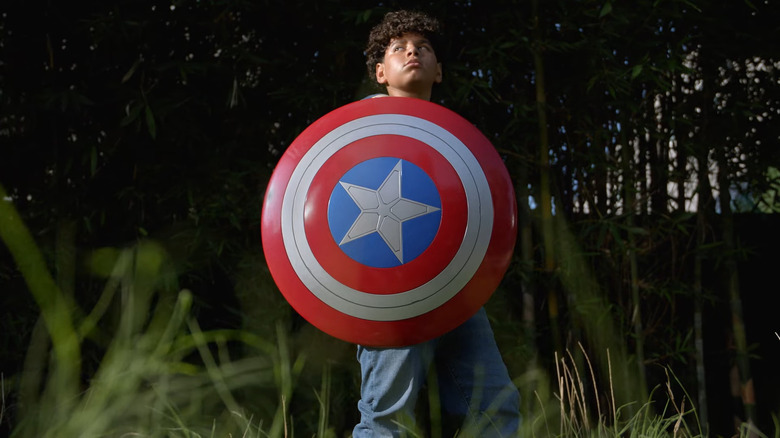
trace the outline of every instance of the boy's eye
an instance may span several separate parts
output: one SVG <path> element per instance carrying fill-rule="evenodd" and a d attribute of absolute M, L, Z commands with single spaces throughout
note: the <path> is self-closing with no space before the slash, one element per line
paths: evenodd
<path fill-rule="evenodd" d="M 406 50 L 406 46 L 402 44 L 398 44 L 390 47 L 390 51 L 393 52 L 397 52 Z M 430 51 L 432 50 L 430 46 L 426 44 L 416 46 L 416 50 L 423 51 Z"/>

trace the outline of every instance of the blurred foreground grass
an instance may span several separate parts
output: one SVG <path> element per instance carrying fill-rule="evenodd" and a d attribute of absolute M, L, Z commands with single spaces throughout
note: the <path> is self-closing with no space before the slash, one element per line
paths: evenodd
<path fill-rule="evenodd" d="M 0 237 L 9 250 L 40 310 L 40 318 L 33 331 L 22 372 L 14 376 L 3 375 L 3 394 L 0 425 L 17 437 L 133 436 L 280 436 L 290 433 L 284 409 L 305 362 L 302 355 L 292 358 L 286 332 L 277 326 L 275 338 L 268 340 L 245 330 L 201 330 L 192 313 L 193 296 L 187 289 L 179 289 L 163 246 L 151 241 L 143 241 L 128 249 L 103 248 L 92 252 L 85 261 L 87 271 L 104 282 L 103 290 L 90 311 L 83 311 L 72 296 L 63 292 L 49 270 L 43 255 L 12 204 L 0 186 Z M 254 412 L 249 412 L 236 397 L 250 390 L 256 399 L 252 404 Z"/>
<path fill-rule="evenodd" d="M 72 294 L 65 293 L 47 267 L 47 262 L 0 186 L 0 234 L 42 313 L 33 333 L 21 375 L 4 376 L 0 422 L 15 437 L 239 437 L 349 436 L 357 395 L 338 387 L 350 378 L 335 378 L 328 357 L 334 354 L 321 334 L 292 334 L 278 321 L 253 320 L 254 327 L 272 325 L 264 329 L 202 330 L 193 311 L 193 294 L 177 285 L 177 276 L 163 247 L 153 241 L 142 241 L 129 249 L 103 248 L 91 252 L 84 261 L 87 272 L 102 282 L 103 289 L 89 311 L 82 311 Z M 611 379 L 601 387 L 584 349 L 556 359 L 555 377 L 533 366 L 515 379 L 525 399 L 521 437 L 699 437 L 699 423 L 686 395 L 676 399 L 672 387 L 676 380 L 670 375 L 667 389 L 670 402 L 660 408 L 645 400 L 633 406 L 617 406 Z M 409 430 L 408 436 L 436 436 L 437 413 L 431 413 L 424 430 Z M 436 406 L 434 394 L 429 394 L 429 406 Z M 759 436 L 745 430 L 741 436 Z"/>

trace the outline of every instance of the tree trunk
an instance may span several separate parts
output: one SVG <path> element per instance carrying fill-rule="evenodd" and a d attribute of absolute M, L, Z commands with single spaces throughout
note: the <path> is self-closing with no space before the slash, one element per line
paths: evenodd
<path fill-rule="evenodd" d="M 635 344 L 635 353 L 637 360 L 637 370 L 641 379 L 643 388 L 647 381 L 646 375 L 644 349 L 644 338 L 640 300 L 637 256 L 636 251 L 636 246 L 633 229 L 635 228 L 635 212 L 636 194 L 635 179 L 632 166 L 633 160 L 633 149 L 628 142 L 625 134 L 621 134 L 621 160 L 623 179 L 624 209 L 627 232 L 627 256 L 629 261 L 630 271 L 631 307 L 631 319 Z"/>
<path fill-rule="evenodd" d="M 528 186 L 528 174 L 525 164 L 521 163 L 517 168 L 517 178 L 516 187 L 518 211 L 518 244 L 520 251 L 520 263 L 523 274 L 521 278 L 522 308 L 522 320 L 525 328 L 527 340 L 532 342 L 536 338 L 535 330 L 536 324 L 534 310 L 535 306 L 534 301 L 535 292 L 531 277 L 534 262 L 533 251 L 533 237 L 531 215 L 531 210 L 528 201 L 530 194 Z"/>
<path fill-rule="evenodd" d="M 742 306 L 738 267 L 735 253 L 738 249 L 734 236 L 733 213 L 731 209 L 731 198 L 727 173 L 727 164 L 725 158 L 719 161 L 719 169 L 718 180 L 721 198 L 720 202 L 725 260 L 724 265 L 726 280 L 726 284 L 732 320 L 732 333 L 735 351 L 735 366 L 739 381 L 739 394 L 734 394 L 741 403 L 744 412 L 744 420 L 755 431 L 756 417 L 756 411 L 753 381 L 750 367 L 747 341 Z"/>
<path fill-rule="evenodd" d="M 522 342 L 525 342 L 531 355 L 528 362 L 528 370 L 535 371 L 539 368 L 538 348 L 536 348 L 537 330 L 537 324 L 535 314 L 536 303 L 535 305 L 536 288 L 533 281 L 534 264 L 533 243 L 532 214 L 529 204 L 530 189 L 529 191 L 527 164 L 523 162 L 517 166 L 517 176 L 516 187 L 518 210 L 518 240 L 521 275 L 522 316 L 523 332 Z M 522 394 L 529 396 L 521 397 L 521 414 L 530 415 L 534 410 L 535 402 L 532 396 L 537 390 L 536 381 L 531 380 L 522 389 Z"/>
<path fill-rule="evenodd" d="M 657 125 L 651 140 L 652 147 L 649 159 L 651 174 L 650 189 L 651 211 L 656 216 L 663 215 L 668 212 L 667 199 L 668 201 L 668 191 L 667 186 L 669 178 L 668 163 L 669 159 L 668 144 L 669 139 L 663 128 L 663 123 L 669 119 L 669 106 L 670 96 L 664 95 L 656 98 L 661 99 L 660 106 L 662 109 L 654 111 L 653 115 L 661 120 L 656 120 Z"/>
<path fill-rule="evenodd" d="M 707 221 L 705 215 L 705 209 L 709 208 L 703 199 L 705 191 L 710 190 L 708 181 L 705 185 L 701 183 L 702 179 L 707 182 L 706 157 L 704 163 L 699 162 L 699 201 L 697 211 L 696 254 L 694 260 L 694 337 L 696 363 L 697 401 L 700 423 L 702 427 L 701 434 L 708 437 L 709 429 L 709 419 L 707 402 L 706 375 L 704 361 L 703 299 L 702 269 L 704 256 L 702 252 L 706 237 Z"/>
<path fill-rule="evenodd" d="M 546 95 L 544 77 L 543 47 L 538 9 L 538 0 L 534 0 L 532 4 L 533 12 L 533 33 L 534 39 L 533 50 L 535 85 L 539 135 L 539 156 L 540 190 L 539 198 L 543 252 L 543 271 L 547 280 L 548 314 L 550 319 L 551 333 L 554 348 L 557 352 L 562 352 L 562 343 L 558 325 L 559 311 L 558 296 L 555 285 L 552 279 L 555 269 L 554 237 L 552 209 L 552 200 L 549 155 L 549 145 L 547 125 L 546 102 Z"/>
<path fill-rule="evenodd" d="M 707 242 L 707 234 L 712 225 L 715 210 L 714 206 L 713 189 L 710 183 L 709 156 L 712 136 L 710 128 L 710 108 L 708 103 L 712 101 L 712 91 L 714 84 L 714 80 L 710 80 L 711 76 L 706 67 L 702 65 L 702 77 L 705 87 L 700 95 L 702 112 L 700 125 L 701 131 L 701 137 L 694 145 L 694 154 L 698 168 L 696 173 L 698 202 L 697 208 L 696 244 L 694 262 L 694 336 L 696 363 L 697 401 L 702 436 L 709 436 L 709 424 L 708 401 L 706 382 L 704 342 L 703 309 L 704 296 L 703 271 L 705 255 L 704 246 Z"/>

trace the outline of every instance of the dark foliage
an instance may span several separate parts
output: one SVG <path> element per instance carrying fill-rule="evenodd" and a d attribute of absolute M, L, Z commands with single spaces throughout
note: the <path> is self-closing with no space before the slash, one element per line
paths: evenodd
<path fill-rule="evenodd" d="M 86 253 L 99 247 L 124 247 L 147 237 L 162 241 L 175 262 L 179 284 L 195 292 L 196 312 L 204 328 L 253 327 L 259 324 L 238 291 L 250 272 L 264 279 L 254 300 L 296 331 L 303 326 L 278 298 L 261 259 L 260 212 L 265 185 L 280 155 L 301 130 L 332 109 L 376 91 L 365 73 L 364 49 L 368 31 L 385 12 L 400 7 L 422 8 L 444 23 L 444 83 L 434 90 L 434 99 L 477 124 L 504 157 L 530 216 L 532 262 L 514 264 L 499 295 L 510 305 L 497 311 L 510 320 L 498 335 L 515 370 L 524 368 L 528 354 L 512 343 L 523 318 L 518 290 L 529 285 L 536 291 L 536 347 L 543 353 L 551 351 L 546 288 L 562 289 L 556 277 L 539 268 L 544 255 L 537 205 L 544 196 L 554 199 L 557 216 L 566 218 L 622 332 L 631 333 L 631 252 L 638 257 L 645 363 L 676 368 L 693 387 L 691 321 L 695 298 L 693 265 L 696 254 L 706 254 L 704 297 L 710 331 L 706 345 L 713 372 L 707 377 L 717 407 L 728 383 L 728 331 L 712 328 L 731 325 L 721 266 L 734 255 L 746 270 L 756 261 L 774 260 L 774 248 L 746 231 L 775 225 L 736 225 L 747 245 L 724 250 L 718 190 L 668 190 L 696 181 L 696 166 L 708 165 L 724 175 L 735 195 L 734 210 L 757 212 L 761 195 L 773 187 L 767 171 L 779 167 L 780 63 L 773 42 L 780 40 L 778 5 L 767 1 L 540 1 L 537 15 L 528 1 L 451 2 L 275 1 L 81 1 L 71 2 L 6 0 L 0 8 L 0 181 L 41 246 L 56 278 L 67 278 L 65 268 L 57 264 L 56 251 L 71 239 L 78 272 L 71 289 L 85 309 L 94 303 L 101 287 L 81 268 Z M 39 313 L 4 246 L 0 251 L 0 369 L 7 378 L 18 373 Z M 549 145 L 545 145 L 553 178 L 552 194 L 540 190 L 540 135 L 535 87 L 541 77 L 534 53 L 543 61 Z M 756 287 L 770 265 L 742 276 L 749 312 L 758 311 Z M 762 324 L 774 316 L 762 313 L 747 334 L 763 355 L 773 339 Z M 697 244 L 696 203 L 700 196 L 708 217 L 705 243 Z M 576 304 L 563 302 L 565 331 L 578 339 Z M 771 396 L 759 391 L 764 425 L 778 406 Z M 771 382 L 773 370 L 758 358 L 756 382 Z M 351 414 L 345 416 L 333 422 L 349 429 Z M 651 372 L 647 384 L 657 384 L 663 374 Z M 732 425 L 713 422 L 713 429 L 728 430 Z M 638 344 L 629 336 L 629 351 Z"/>

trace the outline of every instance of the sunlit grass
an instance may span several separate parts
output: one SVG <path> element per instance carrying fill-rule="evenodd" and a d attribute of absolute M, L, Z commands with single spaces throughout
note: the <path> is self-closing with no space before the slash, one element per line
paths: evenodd
<path fill-rule="evenodd" d="M 275 339 L 267 340 L 244 330 L 222 330 L 202 331 L 191 314 L 192 294 L 186 290 L 172 292 L 154 291 L 155 299 L 134 300 L 138 285 L 163 284 L 139 277 L 138 267 L 143 266 L 154 275 L 161 275 L 158 269 L 147 268 L 163 264 L 157 262 L 139 263 L 138 256 L 161 260 L 157 245 L 143 245 L 117 252 L 103 293 L 122 303 L 110 340 L 94 373 L 75 382 L 53 382 L 63 375 L 33 376 L 44 383 L 40 392 L 23 396 L 24 406 L 14 424 L 14 435 L 20 437 L 77 436 L 214 437 L 296 437 L 296 426 L 315 431 L 317 437 L 337 436 L 331 424 L 332 371 L 326 366 L 311 409 L 318 412 L 316 425 L 299 425 L 287 410 L 306 360 L 292 351 L 288 333 L 278 324 Z M 687 425 L 687 417 L 693 414 L 683 401 L 655 415 L 647 402 L 630 419 L 620 419 L 621 408 L 615 407 L 610 388 L 598 388 L 593 369 L 583 351 L 587 369 L 579 369 L 573 353 L 558 359 L 555 391 L 547 395 L 538 390 L 536 409 L 524 418 L 522 436 L 552 437 L 696 437 Z M 109 319 L 108 305 L 101 299 L 93 310 L 76 325 L 83 348 L 90 338 L 88 334 Z M 66 402 L 50 388 L 80 387 Z M 407 437 L 428 437 L 426 431 L 407 425 Z M 241 344 L 240 355 L 232 357 L 228 343 Z M 39 357 L 56 367 L 56 356 Z M 436 409 L 431 409 L 430 424 L 437 425 Z M 252 410 L 243 403 L 254 397 Z M 467 430 L 462 430 L 458 436 L 474 436 Z M 354 409 L 354 402 L 345 409 Z"/>
<path fill-rule="evenodd" d="M 316 346 L 300 348 L 307 340 L 296 339 L 279 321 L 259 322 L 272 325 L 264 330 L 202 330 L 193 313 L 193 294 L 178 287 L 163 246 L 148 240 L 128 248 L 105 248 L 92 252 L 85 262 L 85 270 L 104 286 L 90 311 L 83 311 L 58 289 L 31 237 L 8 202 L 1 202 L 0 228 L 8 232 L 1 234 L 42 307 L 43 329 L 34 332 L 22 375 L 11 378 L 0 373 L 0 425 L 10 424 L 14 437 L 322 437 L 348 436 L 351 428 L 342 418 L 355 410 L 356 398 L 346 405 L 336 396 L 343 379 L 336 379 L 331 362 L 303 353 L 308 348 L 319 356 L 328 354 Z M 667 387 L 655 389 L 666 393 L 664 405 L 656 407 L 654 397 L 619 406 L 616 401 L 610 352 L 606 350 L 607 378 L 597 371 L 584 347 L 566 352 L 562 358 L 556 355 L 554 376 L 534 366 L 514 380 L 526 400 L 519 437 L 647 437 L 702 437 L 695 410 L 674 376 L 667 373 Z M 442 420 L 438 415 L 435 385 L 429 385 L 427 429 L 403 423 L 409 437 L 441 436 Z M 767 437 L 746 424 L 740 432 L 741 437 Z M 313 361 L 319 381 L 315 386 L 305 374 Z M 460 430 L 459 437 L 475 436 L 468 430 Z M 299 416 L 290 412 L 294 403 Z M 11 399 L 16 407 L 10 416 Z M 311 396 L 301 399 L 302 392 Z"/>
<path fill-rule="evenodd" d="M 622 416 L 628 405 L 616 406 L 612 379 L 607 380 L 605 388 L 600 388 L 592 365 L 584 348 L 580 346 L 586 369 L 580 369 L 577 364 L 583 362 L 577 360 L 572 352 L 566 352 L 566 357 L 558 358 L 556 365 L 557 387 L 556 397 L 559 403 L 558 409 L 560 425 L 555 433 L 551 432 L 549 436 L 574 437 L 700 437 L 698 419 L 694 410 L 690 407 L 686 408 L 686 399 L 676 400 L 672 387 L 673 377 L 668 374 L 666 387 L 668 403 L 659 412 L 652 400 L 638 401 L 639 406 L 631 409 L 632 414 L 628 417 Z M 609 367 L 611 374 L 612 364 L 610 360 Z"/>

